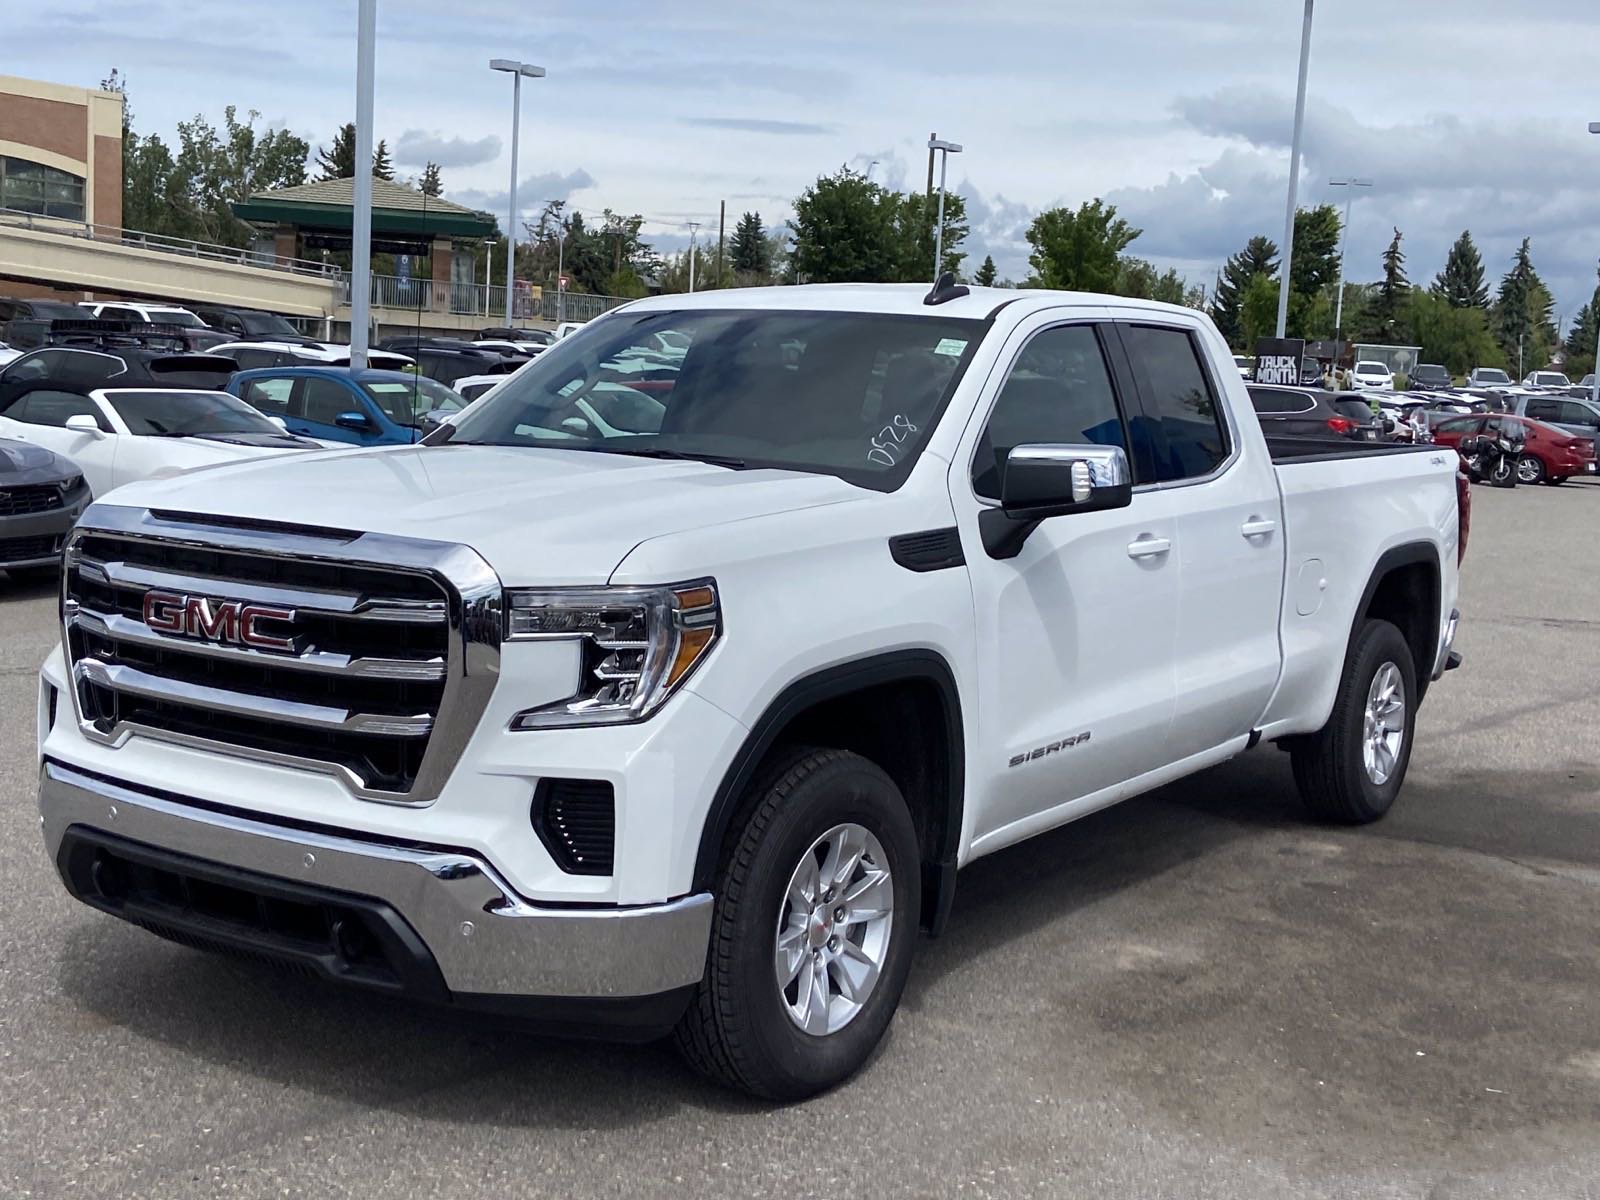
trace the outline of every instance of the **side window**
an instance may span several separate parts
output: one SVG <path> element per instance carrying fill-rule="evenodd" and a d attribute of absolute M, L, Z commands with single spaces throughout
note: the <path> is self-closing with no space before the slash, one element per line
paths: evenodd
<path fill-rule="evenodd" d="M 1159 421 L 1161 436 L 1155 449 L 1158 481 L 1171 481 L 1208 475 L 1228 457 L 1228 441 L 1217 399 L 1190 333 L 1181 329 L 1125 324 L 1119 328 L 1147 413 Z"/>
<path fill-rule="evenodd" d="M 44 426 L 64 427 L 68 418 L 78 415 L 90 415 L 103 430 L 108 429 L 107 422 L 91 399 L 80 394 L 49 390 L 37 390 L 25 394 L 18 403 L 11 406 L 6 415 L 25 423 Z"/>
<path fill-rule="evenodd" d="M 1541 420 L 1555 420 L 1560 419 L 1558 414 L 1563 406 L 1554 400 L 1538 398 L 1527 400 L 1525 412 L 1528 417 Z"/>
<path fill-rule="evenodd" d="M 359 400 L 338 383 L 325 378 L 313 377 L 304 380 L 304 419 L 310 422 L 333 426 L 341 413 L 365 410 Z"/>
<path fill-rule="evenodd" d="M 1560 407 L 1561 415 L 1557 419 L 1569 424 L 1583 425 L 1592 428 L 1600 427 L 1600 416 L 1587 406 L 1580 404 L 1568 402 L 1563 402 Z"/>
<path fill-rule="evenodd" d="M 256 379 L 246 385 L 244 397 L 245 401 L 268 416 L 288 417 L 289 398 L 294 388 L 294 379 Z"/>
<path fill-rule="evenodd" d="M 999 393 L 978 446 L 973 467 L 973 489 L 979 496 L 999 500 L 1002 471 L 1007 454 L 1018 445 L 1048 443 L 1127 447 L 1126 433 L 1106 362 L 1093 325 L 1073 325 L 1047 329 L 1035 335 L 1022 350 Z"/>
<path fill-rule="evenodd" d="M 1282 415 L 1309 412 L 1316 404 L 1311 398 L 1302 394 L 1272 389 L 1252 388 L 1250 393 L 1255 410 L 1258 414 L 1269 415 Z"/>
<path fill-rule="evenodd" d="M 270 351 L 258 349 L 241 349 L 226 352 L 226 356 L 232 358 L 238 363 L 241 370 L 257 369 L 276 365 L 276 355 Z"/>

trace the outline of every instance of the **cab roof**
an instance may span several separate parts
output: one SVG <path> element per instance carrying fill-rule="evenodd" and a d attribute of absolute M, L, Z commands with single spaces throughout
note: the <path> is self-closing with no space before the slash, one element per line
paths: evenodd
<path fill-rule="evenodd" d="M 1180 312 L 1194 315 L 1195 310 L 1152 301 L 1093 293 L 1036 289 L 1010 289 L 969 286 L 967 294 L 930 305 L 926 303 L 932 283 L 895 284 L 844 283 L 715 290 L 654 296 L 632 302 L 615 311 L 650 312 L 701 309 L 836 311 L 983 319 L 1012 304 L 1028 312 L 1039 308 L 1116 306 L 1166 313 Z"/>

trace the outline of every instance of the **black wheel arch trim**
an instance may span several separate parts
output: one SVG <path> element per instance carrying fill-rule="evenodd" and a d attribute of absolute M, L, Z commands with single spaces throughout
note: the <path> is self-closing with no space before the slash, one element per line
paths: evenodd
<path fill-rule="evenodd" d="M 1431 651 L 1436 653 L 1440 628 L 1440 616 L 1437 605 L 1443 574 L 1438 546 L 1427 542 L 1412 542 L 1392 547 L 1381 555 L 1371 571 L 1352 619 L 1347 647 L 1353 644 L 1360 627 L 1366 619 L 1376 592 L 1384 579 L 1396 569 L 1420 564 L 1432 569 L 1433 574 L 1435 603 L 1433 609 L 1425 614 L 1430 636 Z M 1432 673 L 1430 661 L 1417 670 L 1418 701 L 1422 698 Z"/>
<path fill-rule="evenodd" d="M 942 930 L 952 904 L 963 817 L 965 761 L 962 707 L 955 676 L 943 654 L 931 649 L 906 649 L 881 653 L 824 668 L 790 683 L 776 696 L 753 725 L 722 777 L 702 826 L 691 891 L 713 889 L 722 846 L 743 795 L 770 750 L 793 721 L 814 705 L 882 684 L 909 681 L 931 682 L 941 699 L 948 749 L 946 789 L 948 803 L 941 841 L 923 861 L 923 926 L 935 935 Z"/>

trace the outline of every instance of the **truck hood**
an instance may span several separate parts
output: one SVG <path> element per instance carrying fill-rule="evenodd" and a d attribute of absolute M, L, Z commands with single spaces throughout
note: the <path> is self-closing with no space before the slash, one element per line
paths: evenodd
<path fill-rule="evenodd" d="M 503 447 L 404 446 L 384 449 L 284 455 L 123 486 L 114 493 L 114 504 L 347 529 L 467 544 L 484 557 L 508 586 L 604 583 L 635 545 L 664 535 L 776 513 L 862 499 L 869 494 L 832 476 L 768 469 L 738 471 L 696 462 L 664 461 L 603 453 Z"/>

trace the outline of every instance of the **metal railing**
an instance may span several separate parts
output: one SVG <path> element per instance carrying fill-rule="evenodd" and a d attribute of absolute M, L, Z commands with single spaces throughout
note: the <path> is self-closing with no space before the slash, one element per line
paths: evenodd
<path fill-rule="evenodd" d="M 428 313 L 442 313 L 505 318 L 505 286 L 435 281 L 426 278 L 373 275 L 371 279 L 370 303 L 373 307 Z M 514 298 L 514 318 L 525 319 L 534 316 L 537 306 L 530 292 L 521 286 Z M 350 302 L 351 280 L 346 276 L 340 279 L 339 304 L 348 306 Z"/>
<path fill-rule="evenodd" d="M 61 236 L 110 243 L 184 257 L 330 279 L 340 275 L 338 267 L 318 261 L 280 257 L 273 252 L 219 245 L 93 223 L 72 221 L 0 207 L 0 224 Z"/>
<path fill-rule="evenodd" d="M 559 298 L 553 290 L 547 288 L 543 294 L 539 315 L 549 321 L 587 321 L 628 302 L 628 298 L 594 294 L 568 292 Z"/>

